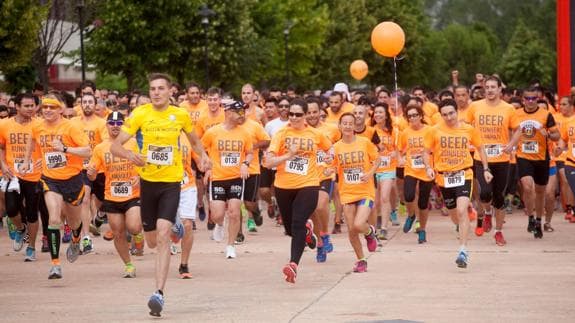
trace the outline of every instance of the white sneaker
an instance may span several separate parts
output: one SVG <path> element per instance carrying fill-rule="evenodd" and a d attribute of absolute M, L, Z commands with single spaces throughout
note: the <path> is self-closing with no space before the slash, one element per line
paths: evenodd
<path fill-rule="evenodd" d="M 222 225 L 216 224 L 213 231 L 213 238 L 216 242 L 220 242 L 224 239 L 225 235 L 224 226 Z"/>
<path fill-rule="evenodd" d="M 226 248 L 226 258 L 228 259 L 232 259 L 236 258 L 236 254 L 235 247 L 232 245 L 228 245 Z"/>
<path fill-rule="evenodd" d="M 19 181 L 17 177 L 13 177 L 9 182 L 6 191 L 9 192 L 15 192 L 20 193 L 20 188 Z"/>

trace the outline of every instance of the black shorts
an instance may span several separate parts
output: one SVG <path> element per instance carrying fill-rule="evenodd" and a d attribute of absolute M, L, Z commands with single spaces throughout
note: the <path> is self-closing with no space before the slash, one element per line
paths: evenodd
<path fill-rule="evenodd" d="M 400 179 L 404 179 L 404 167 L 397 167 L 396 170 L 396 177 Z"/>
<path fill-rule="evenodd" d="M 218 181 L 214 181 L 210 182 L 209 192 L 210 194 L 210 200 L 225 201 L 232 199 L 237 199 L 242 200 L 244 191 L 245 183 L 240 177 L 235 179 L 226 180 Z"/>
<path fill-rule="evenodd" d="M 134 198 L 129 200 L 121 202 L 112 201 L 106 200 L 103 201 L 100 210 L 102 212 L 116 214 L 125 214 L 130 208 L 135 207 L 140 207 L 140 198 Z"/>
<path fill-rule="evenodd" d="M 453 209 L 457 207 L 456 202 L 458 197 L 466 197 L 470 198 L 472 191 L 472 180 L 465 180 L 464 185 L 456 187 L 448 188 L 440 187 L 443 198 L 447 209 Z"/>
<path fill-rule="evenodd" d="M 197 164 L 193 158 L 191 158 L 191 168 L 195 171 L 195 175 L 196 179 L 201 179 L 203 178 L 205 173 L 200 171 L 197 165 Z"/>
<path fill-rule="evenodd" d="M 271 188 L 274 182 L 275 178 L 276 170 L 272 169 L 269 169 L 262 166 L 261 169 L 260 181 L 259 186 L 263 188 Z"/>
<path fill-rule="evenodd" d="M 65 180 L 53 179 L 43 176 L 41 178 L 42 187 L 44 192 L 53 192 L 62 195 L 64 201 L 74 206 L 80 205 L 84 196 L 85 192 L 82 172 L 77 174 Z"/>
<path fill-rule="evenodd" d="M 92 183 L 92 194 L 96 196 L 96 197 L 99 201 L 103 201 L 105 198 L 104 192 L 105 190 L 105 174 L 103 173 L 98 173 L 95 180 Z"/>
<path fill-rule="evenodd" d="M 510 166 L 509 162 L 498 162 L 488 163 L 488 166 L 491 171 L 493 178 L 490 183 L 485 182 L 483 164 L 480 161 L 474 160 L 474 176 L 478 183 L 480 200 L 484 203 L 490 203 L 497 209 L 503 209 L 505 206 L 504 196 L 508 180 L 510 170 Z"/>
<path fill-rule="evenodd" d="M 261 174 L 250 174 L 248 178 L 245 180 L 243 201 L 254 202 L 258 201 L 257 200 L 257 194 L 259 189 L 260 175 Z"/>
<path fill-rule="evenodd" d="M 334 187 L 334 182 L 330 179 L 325 179 L 320 182 L 320 188 L 319 186 L 320 191 L 323 191 L 327 193 L 330 199 L 331 199 Z"/>
<path fill-rule="evenodd" d="M 41 187 L 39 182 L 28 181 L 18 178 L 20 188 L 20 192 L 5 192 L 5 203 L 7 216 L 11 218 L 16 216 L 19 214 L 23 217 L 25 217 L 25 222 L 31 223 L 35 223 L 38 219 L 39 201 L 40 199 Z"/>
<path fill-rule="evenodd" d="M 140 191 L 141 215 L 143 227 L 145 232 L 154 231 L 156 228 L 156 223 L 159 218 L 175 223 L 180 197 L 181 186 L 180 182 L 152 182 L 140 179 Z"/>
<path fill-rule="evenodd" d="M 92 183 L 89 179 L 87 174 L 87 170 L 83 169 L 81 173 L 82 175 L 83 186 L 84 185 L 90 187 L 90 190 L 92 187 Z"/>
<path fill-rule="evenodd" d="M 519 179 L 528 176 L 532 177 L 536 185 L 544 186 L 547 185 L 549 178 L 549 160 L 530 160 L 521 158 L 517 158 L 517 165 L 518 169 Z"/>

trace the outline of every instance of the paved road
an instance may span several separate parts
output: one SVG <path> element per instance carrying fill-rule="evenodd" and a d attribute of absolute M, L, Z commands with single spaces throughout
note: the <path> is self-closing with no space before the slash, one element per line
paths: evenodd
<path fill-rule="evenodd" d="M 505 233 L 508 246 L 496 247 L 491 233 L 479 238 L 474 236 L 469 244 L 470 264 L 466 270 L 458 269 L 454 262 L 458 246 L 453 226 L 447 218 L 434 213 L 430 220 L 427 245 L 418 245 L 416 234 L 405 234 L 396 227 L 392 228 L 391 237 L 378 252 L 370 254 L 368 272 L 361 274 L 351 273 L 354 256 L 346 234 L 334 235 L 335 250 L 322 265 L 315 262 L 315 252 L 306 251 L 301 263 L 297 283 L 293 285 L 284 283 L 281 268 L 289 258 L 289 239 L 282 235 L 282 229 L 267 221 L 257 234 L 250 234 L 244 244 L 238 247 L 238 259 L 224 260 L 224 245 L 210 240 L 204 224 L 200 223 L 196 236 L 190 268 L 194 276 L 192 280 L 179 280 L 177 272 L 179 256 L 172 256 L 171 271 L 166 290 L 166 304 L 162 320 L 172 322 L 392 322 L 398 320 L 425 322 L 573 322 L 575 317 L 575 224 L 567 224 L 558 213 L 554 221 L 555 233 L 546 233 L 541 241 L 526 232 L 527 218 L 518 212 L 508 217 Z M 4 228 L 0 233 L 0 322 L 64 322 L 68 321 L 99 322 L 108 321 L 137 322 L 157 320 L 148 316 L 146 302 L 153 289 L 154 251 L 147 250 L 144 256 L 135 259 L 138 277 L 134 279 L 121 279 L 123 265 L 113 250 L 113 243 L 95 238 L 96 253 L 83 256 L 74 264 L 63 263 L 64 280 L 48 281 L 49 255 L 44 252 L 36 263 L 23 263 L 23 254 L 13 252 Z"/>

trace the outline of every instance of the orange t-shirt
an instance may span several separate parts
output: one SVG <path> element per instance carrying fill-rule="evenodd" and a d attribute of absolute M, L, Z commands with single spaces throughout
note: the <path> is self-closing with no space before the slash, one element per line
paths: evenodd
<path fill-rule="evenodd" d="M 367 182 L 362 182 L 361 177 L 371 169 L 374 162 L 377 162 L 378 156 L 377 147 L 369 140 L 363 137 L 355 136 L 355 140 L 351 143 L 346 143 L 341 140 L 334 144 L 334 159 L 333 164 L 337 169 L 339 181 L 338 186 L 341 202 L 343 204 L 347 204 L 359 201 L 363 199 L 375 200 L 375 188 L 373 175 Z"/>
<path fill-rule="evenodd" d="M 181 184 L 181 191 L 183 191 L 196 186 L 195 173 L 191 166 L 192 157 L 193 158 L 198 156 L 195 154 L 186 134 L 181 133 L 179 138 L 182 155 L 182 161 L 184 169 L 184 175 Z"/>
<path fill-rule="evenodd" d="M 97 144 L 101 143 L 104 139 L 108 138 L 108 134 L 106 126 L 106 120 L 103 119 L 97 116 L 89 120 L 85 119 L 81 116 L 77 116 L 70 119 L 71 122 L 76 123 L 78 127 L 81 127 L 88 138 L 90 148 L 93 149 Z M 90 158 L 84 159 L 84 167 L 89 163 Z"/>
<path fill-rule="evenodd" d="M 44 121 L 40 121 L 32 126 L 32 137 L 40 147 L 42 155 L 42 174 L 47 177 L 52 179 L 63 180 L 68 179 L 80 173 L 83 167 L 83 159 L 77 155 L 56 151 L 52 146 L 52 140 L 59 139 L 66 147 L 89 147 L 89 142 L 88 138 L 81 127 L 67 119 L 62 119 L 54 124 L 49 124 Z"/>
<path fill-rule="evenodd" d="M 423 125 L 422 129 L 416 130 L 410 127 L 407 128 L 401 133 L 399 141 L 399 149 L 406 157 L 404 174 L 425 181 L 431 181 L 432 179 L 426 174 L 425 165 L 423 160 L 424 146 L 424 140 L 429 134 L 431 130 L 431 126 Z"/>
<path fill-rule="evenodd" d="M 184 100 L 179 106 L 189 112 L 192 121 L 192 125 L 196 125 L 201 115 L 201 114 L 209 112 L 208 111 L 208 106 L 206 101 L 205 100 L 201 100 L 197 103 L 199 104 L 193 104 L 188 101 L 189 100 Z"/>
<path fill-rule="evenodd" d="M 352 113 L 353 111 L 354 106 L 352 103 L 348 102 L 343 102 L 342 106 L 338 112 L 336 113 L 332 112 L 331 108 L 327 109 L 328 114 L 326 119 L 325 122 L 331 123 L 337 125 L 342 114 L 347 112 Z"/>
<path fill-rule="evenodd" d="M 564 127 L 562 125 L 571 121 L 575 119 L 575 115 L 574 115 L 567 117 L 560 113 L 557 113 L 553 115 L 558 129 L 560 130 Z M 567 155 L 567 151 L 563 151 L 560 155 L 555 158 L 556 161 L 565 161 Z"/>
<path fill-rule="evenodd" d="M 477 129 L 468 124 L 461 123 L 457 128 L 451 128 L 444 124 L 440 124 L 432 128 L 428 135 L 425 138 L 424 144 L 426 149 L 432 152 L 434 168 L 437 174 L 436 181 L 439 186 L 448 188 L 460 186 L 464 185 L 465 180 L 471 180 L 473 177 L 473 159 L 470 152 L 470 146 L 480 147 L 482 143 Z"/>
<path fill-rule="evenodd" d="M 270 141 L 271 139 L 261 124 L 257 121 L 250 119 L 246 119 L 243 125 L 241 125 L 248 133 L 252 135 L 252 141 L 254 144 L 263 141 Z M 253 149 L 253 158 L 249 166 L 249 174 L 260 174 L 260 164 L 259 149 Z"/>
<path fill-rule="evenodd" d="M 431 119 L 435 113 L 436 113 L 439 111 L 438 106 L 434 103 L 429 101 L 425 101 L 422 106 L 422 109 L 424 113 L 425 117 L 429 118 L 431 121 Z"/>
<path fill-rule="evenodd" d="M 217 181 L 240 178 L 240 168 L 242 164 L 246 159 L 246 155 L 251 153 L 253 144 L 251 134 L 245 129 L 239 126 L 227 130 L 224 125 L 220 124 L 213 127 L 208 130 L 201 139 L 203 145 L 212 162 L 212 180 Z"/>
<path fill-rule="evenodd" d="M 512 119 L 511 125 L 513 129 L 520 128 L 521 134 L 518 144 L 517 154 L 517 158 L 521 158 L 531 160 L 549 160 L 547 141 L 547 138 L 542 135 L 539 130 L 542 128 L 549 130 L 553 130 L 557 129 L 554 118 L 550 112 L 543 109 L 538 108 L 532 112 L 528 112 L 523 109 L 516 110 L 516 113 Z"/>
<path fill-rule="evenodd" d="M 140 197 L 140 184 L 134 185 L 134 183 L 138 183 L 137 179 L 139 178 L 136 166 L 128 160 L 114 156 L 110 151 L 112 140 L 108 139 L 99 144 L 94 148 L 92 156 L 88 164 L 92 166 L 98 171 L 105 174 L 105 189 L 104 193 L 106 201 L 123 202 Z M 127 150 L 136 151 L 137 147 L 136 140 L 132 138 L 123 145 Z"/>
<path fill-rule="evenodd" d="M 41 168 L 35 167 L 34 162 L 42 158 L 38 141 L 34 147 L 33 147 L 30 164 L 30 172 L 23 174 L 18 172 L 19 165 L 24 162 L 26 149 L 31 136 L 33 125 L 41 121 L 38 119 L 32 119 L 30 122 L 23 124 L 18 123 L 14 117 L 3 120 L 0 127 L 0 145 L 5 147 L 4 148 L 7 165 L 14 175 L 21 179 L 28 181 L 35 182 L 39 181 L 41 174 Z"/>
<path fill-rule="evenodd" d="M 566 151 L 565 164 L 570 166 L 575 167 L 575 118 L 571 118 L 561 124 L 560 133 L 562 138 L 566 145 Z"/>
<path fill-rule="evenodd" d="M 386 172 L 395 170 L 397 166 L 397 158 L 395 158 L 391 155 L 396 151 L 396 145 L 398 133 L 396 128 L 392 128 L 391 133 L 384 130 L 378 127 L 374 127 L 378 135 L 380 142 L 378 145 L 379 151 L 379 166 L 376 173 Z"/>
<path fill-rule="evenodd" d="M 195 130 L 198 138 L 202 138 L 202 137 L 207 130 L 214 126 L 222 123 L 226 120 L 223 111 L 220 109 L 219 113 L 215 116 L 210 115 L 208 112 L 202 113 L 196 123 Z"/>
<path fill-rule="evenodd" d="M 288 124 L 277 132 L 273 137 L 268 151 L 278 156 L 286 154 L 289 146 L 296 144 L 298 148 L 297 154 L 291 159 L 278 165 L 274 185 L 279 188 L 286 189 L 294 189 L 308 187 L 319 186 L 320 178 L 320 167 L 317 167 L 317 151 L 320 150 L 328 151 L 332 145 L 329 139 L 317 129 L 306 125 L 303 129 L 298 130 L 293 128 Z"/>
<path fill-rule="evenodd" d="M 498 104 L 494 106 L 488 105 L 485 99 L 481 100 L 475 101 L 470 104 L 467 110 L 465 121 L 479 130 L 481 140 L 484 145 L 489 164 L 495 162 L 509 162 L 510 155 L 503 152 L 503 148 L 508 144 L 510 138 L 511 120 L 515 113 L 514 107 L 507 103 L 501 100 Z M 478 155 L 474 155 L 474 160 L 480 160 Z"/>
<path fill-rule="evenodd" d="M 332 144 L 338 141 L 341 137 L 341 133 L 338 127 L 330 123 L 320 122 L 316 128 L 315 128 L 328 137 Z M 324 169 L 327 167 L 323 160 L 327 152 L 319 149 L 317 151 L 317 163 L 320 168 L 320 179 L 321 181 L 329 179 L 335 179 L 335 174 L 330 175 L 328 176 L 324 175 Z"/>

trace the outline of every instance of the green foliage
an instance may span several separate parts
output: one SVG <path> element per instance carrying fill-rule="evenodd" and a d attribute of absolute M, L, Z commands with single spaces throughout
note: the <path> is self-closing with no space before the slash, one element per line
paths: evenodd
<path fill-rule="evenodd" d="M 504 80 L 512 87 L 524 87 L 533 79 L 539 79 L 544 84 L 548 84 L 552 81 L 554 60 L 553 52 L 543 44 L 537 32 L 529 28 L 520 20 L 517 25 L 508 47 L 503 56 L 498 69 L 501 73 Z"/>
<path fill-rule="evenodd" d="M 1 6 L 0 11 L 0 71 L 7 72 L 29 64 L 31 56 L 38 44 L 37 35 L 40 28 L 42 20 L 46 19 L 47 13 L 46 7 L 40 5 L 40 1 L 28 0 L 4 0 L 0 2 Z"/>
<path fill-rule="evenodd" d="M 106 89 L 111 89 L 119 91 L 120 93 L 125 92 L 129 89 L 125 78 L 119 75 L 106 75 L 101 73 L 97 73 L 95 82 L 99 88 Z"/>

